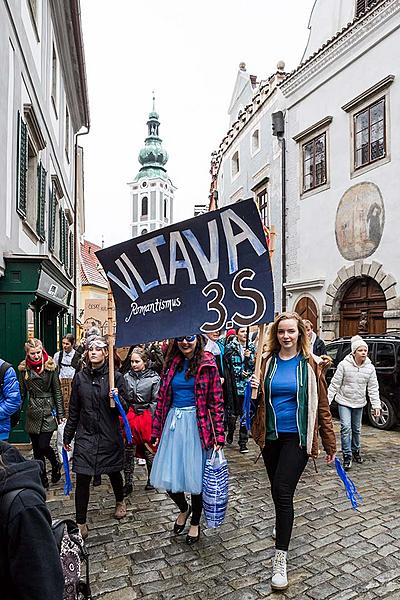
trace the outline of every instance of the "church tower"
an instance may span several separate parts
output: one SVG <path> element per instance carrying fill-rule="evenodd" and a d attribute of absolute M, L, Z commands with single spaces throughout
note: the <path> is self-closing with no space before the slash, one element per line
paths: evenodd
<path fill-rule="evenodd" d="M 173 222 L 173 210 L 174 194 L 176 189 L 168 175 L 165 166 L 168 160 L 168 154 L 162 145 L 162 141 L 159 136 L 159 116 L 155 109 L 155 99 L 153 96 L 153 109 L 147 121 L 148 135 L 145 140 L 145 145 L 140 151 L 138 159 L 142 166 L 133 181 L 129 183 L 131 194 L 132 209 L 131 218 L 131 234 L 133 238 L 166 226 Z"/>

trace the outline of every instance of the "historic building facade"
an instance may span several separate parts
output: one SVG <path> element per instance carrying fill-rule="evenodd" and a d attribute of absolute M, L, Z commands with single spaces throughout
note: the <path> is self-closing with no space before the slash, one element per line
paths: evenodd
<path fill-rule="evenodd" d="M 169 177 L 165 166 L 168 160 L 168 154 L 162 145 L 162 141 L 158 134 L 160 125 L 159 116 L 155 109 L 153 97 L 153 109 L 147 121 L 148 135 L 145 140 L 145 146 L 140 151 L 138 159 L 142 166 L 133 181 L 129 183 L 132 209 L 131 234 L 133 238 L 166 226 L 173 222 L 173 210 L 175 187 Z"/>
<path fill-rule="evenodd" d="M 42 339 L 49 353 L 53 354 L 63 333 L 72 329 L 76 308 L 76 240 L 83 231 L 82 152 L 76 144 L 76 133 L 84 126 L 89 127 L 89 114 L 79 4 L 78 0 L 60 3 L 52 0 L 26 0 L 15 2 L 7 0 L 0 3 L 0 140 L 1 144 L 0 171 L 2 184 L 0 188 L 0 355 L 15 365 L 23 358 L 23 345 L 27 338 L 34 335 Z"/>
<path fill-rule="evenodd" d="M 217 200 L 219 206 L 253 195 L 257 202 L 257 189 L 252 185 L 261 161 L 266 166 L 269 226 L 275 225 L 277 254 L 273 261 L 274 272 L 282 276 L 281 283 L 275 276 L 276 306 L 298 311 L 311 320 L 326 340 L 343 335 L 400 329 L 400 253 L 396 240 L 399 212 L 397 192 L 400 182 L 400 141 L 395 134 L 400 117 L 399 65 L 396 56 L 400 41 L 400 0 L 343 0 L 339 2 L 315 1 L 310 20 L 310 37 L 301 63 L 292 73 L 283 73 L 274 91 L 269 83 L 268 99 L 264 101 L 265 120 L 260 122 L 260 111 L 254 109 L 254 102 L 266 84 L 260 84 L 253 93 L 251 102 L 242 108 L 212 161 L 211 208 Z M 257 137 L 261 147 L 261 156 L 257 160 Z M 238 191 L 236 195 L 233 185 L 236 181 Z M 253 138 L 260 123 L 260 132 Z"/>

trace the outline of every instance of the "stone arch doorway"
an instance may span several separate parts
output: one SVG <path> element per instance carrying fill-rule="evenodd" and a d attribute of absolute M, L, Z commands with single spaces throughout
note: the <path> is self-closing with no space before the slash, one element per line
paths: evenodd
<path fill-rule="evenodd" d="M 340 305 L 340 313 L 339 336 L 352 336 L 357 334 L 376 333 L 384 333 L 386 330 L 386 320 L 383 315 L 387 308 L 386 298 L 381 286 L 372 277 L 362 276 L 351 281 L 343 295 Z"/>
<path fill-rule="evenodd" d="M 309 297 L 301 297 L 297 302 L 295 306 L 295 311 L 299 314 L 302 319 L 307 319 L 313 324 L 313 328 L 316 333 L 318 330 L 318 310 L 315 302 Z"/>

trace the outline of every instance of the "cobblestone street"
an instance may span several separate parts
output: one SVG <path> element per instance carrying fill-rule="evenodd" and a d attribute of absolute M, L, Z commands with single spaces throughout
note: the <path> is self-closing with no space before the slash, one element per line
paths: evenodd
<path fill-rule="evenodd" d="M 89 511 L 91 569 L 94 597 L 106 600 L 163 599 L 213 599 L 246 600 L 277 597 L 270 589 L 271 558 L 274 551 L 270 534 L 273 524 L 273 509 L 262 459 L 254 464 L 257 453 L 255 445 L 251 440 L 249 455 L 240 455 L 237 446 L 227 449 L 230 471 L 230 500 L 226 522 L 220 530 L 205 530 L 198 544 L 190 549 L 185 543 L 185 536 L 175 537 L 171 532 L 176 513 L 173 503 L 163 494 L 144 491 L 146 467 L 136 466 L 134 492 L 128 501 L 128 517 L 119 523 L 112 518 L 113 496 L 106 476 L 101 487 L 92 489 Z M 398 507 L 400 492 L 399 464 L 400 432 L 381 432 L 369 426 L 363 426 L 362 438 L 365 462 L 352 468 L 350 474 L 365 502 L 356 512 L 352 509 L 333 467 L 327 467 L 322 459 L 318 460 L 318 474 L 310 461 L 298 487 L 295 502 L 296 519 L 288 560 L 290 585 L 287 592 L 279 594 L 283 598 L 346 599 L 400 598 L 400 511 Z M 53 518 L 73 515 L 73 495 L 70 500 L 63 497 L 60 485 L 47 496 Z"/>

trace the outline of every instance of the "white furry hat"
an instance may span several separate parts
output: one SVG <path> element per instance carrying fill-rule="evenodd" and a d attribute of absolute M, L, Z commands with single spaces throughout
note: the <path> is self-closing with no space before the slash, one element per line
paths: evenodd
<path fill-rule="evenodd" d="M 368 350 L 368 346 L 367 343 L 363 340 L 361 336 L 357 335 L 351 338 L 351 352 L 354 353 L 358 348 L 363 347 L 367 348 Z"/>

